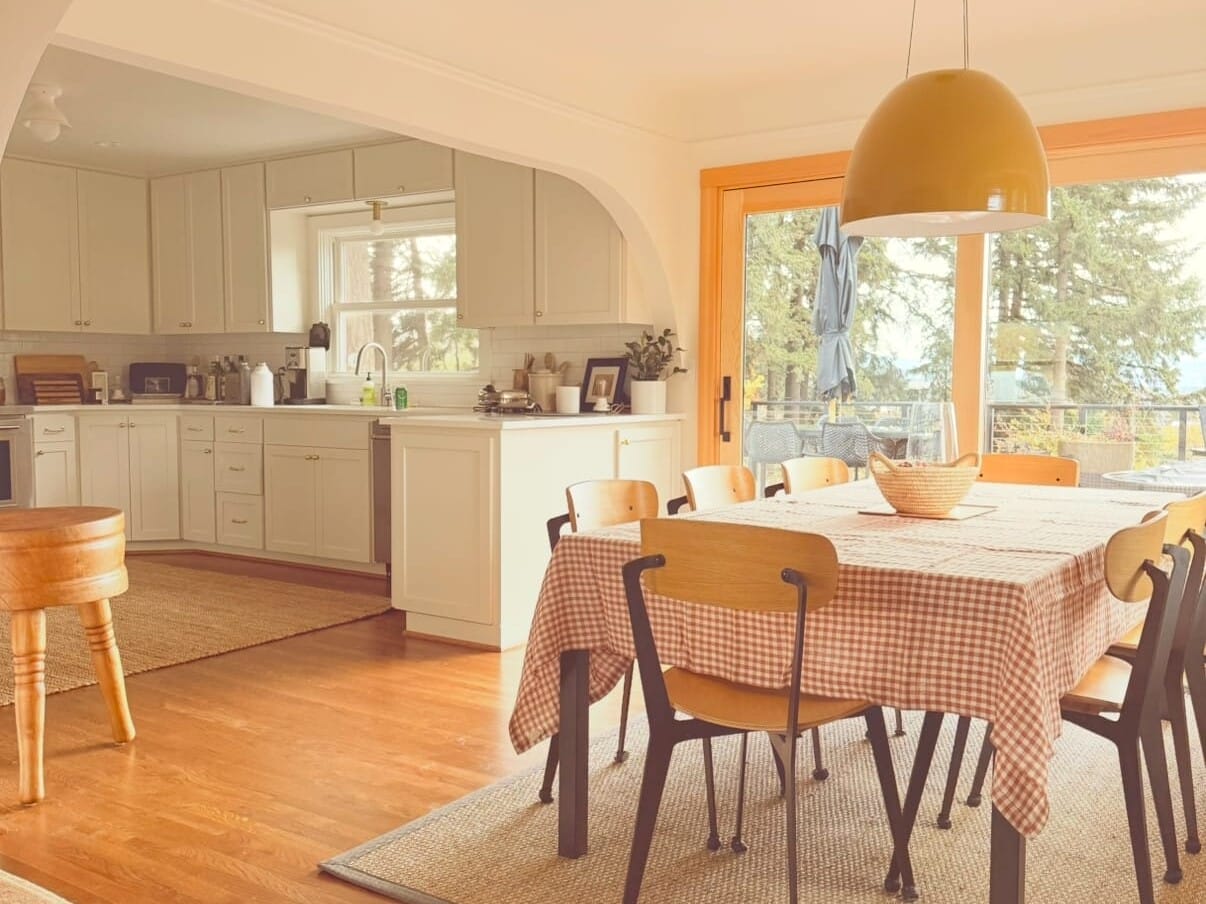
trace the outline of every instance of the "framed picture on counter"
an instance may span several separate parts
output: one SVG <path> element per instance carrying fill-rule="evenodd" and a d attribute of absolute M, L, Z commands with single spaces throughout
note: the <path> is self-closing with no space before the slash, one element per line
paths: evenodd
<path fill-rule="evenodd" d="M 609 407 L 628 404 L 626 388 L 627 359 L 623 357 L 614 358 L 589 358 L 586 363 L 582 385 L 580 411 L 593 411 L 598 398 L 605 398 Z"/>

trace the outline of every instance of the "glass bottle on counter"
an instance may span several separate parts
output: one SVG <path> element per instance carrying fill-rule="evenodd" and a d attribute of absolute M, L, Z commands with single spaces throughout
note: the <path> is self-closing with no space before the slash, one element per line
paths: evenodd
<path fill-rule="evenodd" d="M 245 405 L 251 405 L 251 380 L 252 370 L 250 364 L 243 355 L 238 355 L 238 362 L 239 386 L 239 403 Z"/>
<path fill-rule="evenodd" d="M 221 379 L 219 360 L 215 357 L 211 359 L 209 369 L 206 375 L 206 381 L 205 398 L 210 401 L 220 401 Z"/>

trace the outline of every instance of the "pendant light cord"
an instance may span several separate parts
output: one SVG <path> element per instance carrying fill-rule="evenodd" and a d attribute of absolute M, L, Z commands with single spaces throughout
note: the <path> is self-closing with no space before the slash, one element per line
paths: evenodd
<path fill-rule="evenodd" d="M 969 67 L 969 39 L 968 16 L 968 0 L 963 0 L 963 65 L 966 71 Z"/>
<path fill-rule="evenodd" d="M 916 16 L 917 0 L 913 0 L 906 62 L 905 79 L 909 78 L 911 62 L 911 56 L 913 44 Z"/>

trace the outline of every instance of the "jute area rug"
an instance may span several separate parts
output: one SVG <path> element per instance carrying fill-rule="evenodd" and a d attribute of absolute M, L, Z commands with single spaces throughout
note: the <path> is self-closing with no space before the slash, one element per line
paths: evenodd
<path fill-rule="evenodd" d="M 386 597 L 337 591 L 293 583 L 181 567 L 133 557 L 128 559 L 129 592 L 112 600 L 114 630 L 126 675 L 194 660 L 376 615 L 389 610 Z M 88 646 L 75 609 L 69 606 L 47 609 L 46 692 L 59 692 L 95 683 Z M 0 706 L 13 702 L 13 673 L 6 661 L 0 665 Z M 9 618 L 0 616 L 0 649 L 9 649 Z"/>
<path fill-rule="evenodd" d="M 627 763 L 613 764 L 614 740 L 605 736 L 593 742 L 591 755 L 589 855 L 574 862 L 556 856 L 556 806 L 536 803 L 540 771 L 505 780 L 321 864 L 323 870 L 389 897 L 414 904 L 545 904 L 549 902 L 613 902 L 621 900 L 643 761 L 643 728 L 632 740 Z M 752 737 L 746 827 L 747 854 L 708 851 L 701 745 L 688 742 L 677 747 L 662 805 L 640 901 L 739 904 L 786 901 L 784 812 L 765 737 Z M 1029 843 L 1028 900 L 1032 904 L 1124 904 L 1137 899 L 1118 764 L 1113 745 L 1066 725 L 1052 767 L 1052 816 L 1045 830 Z M 862 738 L 863 721 L 851 720 L 823 730 L 830 778 L 822 783 L 811 779 L 810 755 L 801 755 L 799 804 L 801 901 L 822 904 L 888 901 L 881 886 L 891 849 L 870 747 Z M 990 810 L 956 803 L 951 831 L 935 829 L 954 720 L 948 717 L 911 847 L 923 903 L 962 904 L 987 900 Z M 1198 904 L 1206 900 L 1206 854 L 1181 856 L 1185 877 L 1179 887 L 1162 884 L 1163 861 L 1154 824 L 1150 828 L 1159 903 Z M 715 741 L 722 839 L 732 834 L 736 785 L 736 739 Z M 903 789 L 921 719 L 910 713 L 907 738 L 892 739 L 894 761 Z M 983 732 L 974 727 L 958 799 L 965 796 Z M 1206 771 L 1194 740 L 1198 813 L 1206 813 Z"/>
<path fill-rule="evenodd" d="M 0 872 L 0 904 L 70 904 L 66 900 L 43 888 L 12 874 Z"/>

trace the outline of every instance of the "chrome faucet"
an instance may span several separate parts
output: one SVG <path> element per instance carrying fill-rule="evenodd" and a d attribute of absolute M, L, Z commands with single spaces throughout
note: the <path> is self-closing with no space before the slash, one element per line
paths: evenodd
<path fill-rule="evenodd" d="M 388 407 L 389 402 L 387 378 L 388 356 L 386 351 L 382 345 L 374 341 L 366 343 L 358 349 L 355 366 L 355 374 L 360 375 L 361 361 L 366 350 L 373 348 L 380 352 L 381 358 L 381 373 L 380 396 L 377 404 Z"/>

